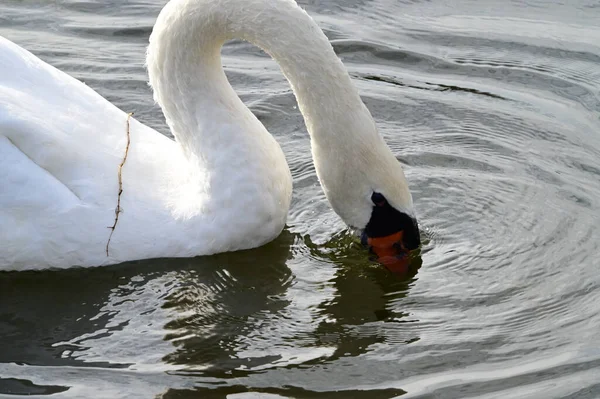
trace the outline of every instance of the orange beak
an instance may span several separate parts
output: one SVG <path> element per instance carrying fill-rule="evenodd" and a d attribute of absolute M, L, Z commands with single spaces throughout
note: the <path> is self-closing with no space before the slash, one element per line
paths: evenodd
<path fill-rule="evenodd" d="M 401 273 L 408 271 L 408 250 L 404 249 L 402 243 L 403 231 L 398 232 L 384 237 L 379 237 L 367 238 L 366 242 L 370 249 L 377 257 L 377 261 L 381 263 L 392 272 Z"/>

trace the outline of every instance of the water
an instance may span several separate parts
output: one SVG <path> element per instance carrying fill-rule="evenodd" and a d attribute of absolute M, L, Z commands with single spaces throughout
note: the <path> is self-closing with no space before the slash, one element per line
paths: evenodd
<path fill-rule="evenodd" d="M 405 165 L 423 232 L 422 265 L 405 277 L 395 276 L 368 261 L 326 202 L 312 166 L 307 135 L 291 91 L 274 62 L 248 43 L 232 42 L 223 51 L 228 76 L 244 100 L 282 144 L 294 176 L 295 192 L 287 230 L 274 242 L 257 250 L 184 260 L 153 260 L 102 268 L 0 274 L 0 396 L 24 394 L 59 397 L 268 398 L 600 398 L 600 275 L 597 271 L 600 237 L 600 9 L 596 1 L 459 1 L 325 0 L 302 2 L 334 43 L 390 146 Z M 153 104 L 143 65 L 144 47 L 163 0 L 76 1 L 6 0 L 0 6 L 0 33 L 94 88 L 116 105 L 169 136 L 159 109 Z"/>

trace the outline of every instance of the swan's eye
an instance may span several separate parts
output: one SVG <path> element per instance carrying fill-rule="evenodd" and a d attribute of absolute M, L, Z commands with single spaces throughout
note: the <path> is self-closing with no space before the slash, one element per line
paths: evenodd
<path fill-rule="evenodd" d="M 386 198 L 381 194 L 376 192 L 374 192 L 371 197 L 372 202 L 376 205 L 379 206 L 384 206 L 387 202 Z"/>

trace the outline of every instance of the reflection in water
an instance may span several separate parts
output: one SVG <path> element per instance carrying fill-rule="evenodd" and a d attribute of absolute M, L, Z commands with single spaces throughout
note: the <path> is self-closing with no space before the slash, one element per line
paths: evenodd
<path fill-rule="evenodd" d="M 353 357 L 366 353 L 373 344 L 385 342 L 386 337 L 378 328 L 379 322 L 401 322 L 403 314 L 394 309 L 391 303 L 406 296 L 411 283 L 415 281 L 417 272 L 422 262 L 420 256 L 414 258 L 405 274 L 393 274 L 380 265 L 367 264 L 362 253 L 364 249 L 344 234 L 336 236 L 324 246 L 315 246 L 307 237 L 307 243 L 313 256 L 324 258 L 337 265 L 336 273 L 331 280 L 336 292 L 330 300 L 322 302 L 319 306 L 320 313 L 326 316 L 325 321 L 320 324 L 315 333 L 319 338 L 319 342 L 335 346 L 335 350 L 328 360 L 332 361 L 342 357 Z"/>
<path fill-rule="evenodd" d="M 66 270 L 59 272 L 27 272 L 1 273 L 0 278 L 0 302 L 3 306 L 0 315 L 0 336 L 12 344 L 4 346 L 0 352 L 0 363 L 24 363 L 34 365 L 76 365 L 75 358 L 63 355 L 64 347 L 54 345 L 58 342 L 66 342 L 76 337 L 88 336 L 97 332 L 100 325 L 104 329 L 113 315 L 101 311 L 111 291 L 116 289 L 125 282 L 130 282 L 135 273 L 134 268 L 117 267 L 113 268 Z"/>
<path fill-rule="evenodd" d="M 381 323 L 401 323 L 404 315 L 389 304 L 406 296 L 409 287 L 412 279 L 401 279 L 382 268 L 372 268 L 365 270 L 354 268 L 350 269 L 340 268 L 336 273 L 333 283 L 336 289 L 336 294 L 330 301 L 320 305 L 321 313 L 327 315 L 327 321 L 321 323 L 315 333 L 323 343 L 335 344 L 336 350 L 328 360 L 334 360 L 340 357 L 355 357 L 367 352 L 373 344 L 386 342 L 387 338 L 384 330 L 380 329 Z"/>
<path fill-rule="evenodd" d="M 213 257 L 223 266 L 216 269 L 186 270 L 180 280 L 186 281 L 168 295 L 164 306 L 178 313 L 166 327 L 172 331 L 166 336 L 178 349 L 163 358 L 167 362 L 183 366 L 176 374 L 193 375 L 208 386 L 191 391 L 172 390 L 162 397 L 192 397 L 200 393 L 205 397 L 217 397 L 249 391 L 241 379 L 252 375 L 257 376 L 266 369 L 309 370 L 317 364 L 326 365 L 340 358 L 353 358 L 368 353 L 373 345 L 385 343 L 394 323 L 400 329 L 404 314 L 391 304 L 406 295 L 420 265 L 420 258 L 416 261 L 411 274 L 401 278 L 382 267 L 368 262 L 363 249 L 348 234 L 341 234 L 321 247 L 313 244 L 308 237 L 301 238 L 283 234 L 293 241 L 291 253 L 281 244 L 265 249 L 249 251 L 243 261 L 231 253 Z M 284 378 L 269 382 L 272 388 L 255 388 L 252 392 L 264 394 L 292 395 L 297 398 L 338 397 L 301 388 Z M 402 394 L 403 390 L 388 388 L 365 391 L 342 391 L 338 396 L 389 398 Z M 315 270 L 316 277 L 311 280 L 300 279 L 291 272 L 298 265 Z M 211 386 L 218 380 L 221 387 Z M 416 335 L 404 343 L 418 339 Z M 280 262 L 274 262 L 273 253 Z M 395 340 L 394 345 L 403 344 Z"/>
<path fill-rule="evenodd" d="M 0 350 L 0 363 L 107 367 L 150 372 L 192 373 L 205 378 L 234 379 L 229 389 L 236 393 L 235 379 L 273 367 L 306 367 L 366 353 L 373 344 L 385 342 L 385 334 L 377 331 L 379 323 L 401 323 L 402 314 L 391 309 L 390 302 L 404 296 L 417 271 L 401 279 L 366 259 L 364 250 L 350 235 L 343 233 L 321 246 L 313 244 L 307 236 L 303 239 L 286 231 L 274 242 L 254 250 L 190 259 L 160 259 L 99 268 L 36 272 L 3 273 L 0 280 L 0 302 L 12 311 L 0 313 L 0 334 L 14 344 Z M 314 269 L 311 278 L 298 279 L 291 269 Z"/>
<path fill-rule="evenodd" d="M 0 351 L 0 363 L 53 364 L 77 364 L 82 361 L 94 366 L 126 367 L 132 364 L 149 363 L 160 359 L 142 358 L 136 344 L 141 338 L 143 345 L 163 346 L 167 353 L 172 351 L 172 345 L 160 344 L 172 340 L 176 346 L 189 341 L 171 330 L 186 326 L 202 326 L 193 333 L 210 337 L 212 328 L 214 334 L 224 334 L 232 325 L 219 331 L 221 317 L 225 324 L 246 318 L 256 312 L 269 312 L 269 302 L 276 303 L 275 297 L 290 283 L 291 271 L 286 267 L 292 236 L 284 233 L 277 240 L 257 250 L 190 259 L 161 259 L 132 262 L 112 267 L 47 271 L 2 273 L 0 280 L 0 302 L 3 306 L 0 316 L 0 336 L 8 338 L 13 345 Z M 165 359 L 176 363 L 177 352 Z M 125 360 L 128 356 L 132 356 L 131 363 Z"/>
<path fill-rule="evenodd" d="M 202 397 L 387 398 L 407 392 L 406 397 L 598 398 L 600 275 L 597 271 L 600 214 L 599 51 L 598 9 L 591 0 L 514 2 L 357 0 L 300 1 L 332 40 L 392 150 L 405 165 L 419 219 L 425 228 L 422 269 L 418 258 L 408 276 L 396 276 L 369 261 L 328 205 L 311 161 L 309 139 L 291 89 L 274 62 L 248 43 L 236 42 L 225 45 L 223 63 L 233 86 L 283 147 L 294 178 L 294 197 L 288 220 L 289 232 L 264 249 L 196 259 L 161 259 L 105 268 L 44 272 L 0 273 L 0 395 L 9 392 L 60 397 Z M 68 0 L 57 2 L 0 2 L 0 33 L 85 82 L 120 107 L 163 132 L 169 131 L 146 83 L 143 54 L 153 22 L 165 0 L 84 2 Z"/>
<path fill-rule="evenodd" d="M 222 254 L 211 258 L 217 268 L 188 269 L 178 273 L 176 280 L 183 282 L 167 296 L 163 307 L 175 311 L 174 319 L 165 326 L 170 330 L 166 338 L 178 348 L 163 359 L 168 363 L 182 365 L 189 371 L 201 371 L 202 375 L 220 377 L 245 375 L 249 372 L 274 367 L 312 364 L 336 359 L 342 356 L 357 356 L 368 351 L 369 346 L 386 338 L 361 331 L 361 326 L 367 326 L 371 323 L 398 320 L 403 316 L 388 309 L 389 302 L 404 296 L 418 267 L 411 274 L 400 279 L 380 266 L 367 263 L 363 249 L 347 236 L 343 235 L 320 247 L 285 233 L 282 238 L 266 247 L 240 254 Z M 316 268 L 329 267 L 328 275 L 324 280 L 304 281 L 296 279 L 286 262 L 292 265 L 298 261 Z M 292 245 L 294 256 L 289 254 L 291 240 L 295 241 Z"/>
<path fill-rule="evenodd" d="M 386 399 L 395 398 L 406 393 L 404 390 L 391 388 L 387 389 L 354 390 L 350 391 L 343 390 L 341 391 L 313 391 L 291 386 L 287 386 L 280 388 L 260 388 L 248 389 L 248 387 L 241 385 L 234 385 L 225 387 L 213 388 L 199 388 L 192 390 L 183 390 L 171 389 L 158 397 L 161 399 L 220 399 L 224 398 L 233 399 L 280 399 L 284 398 L 305 399 Z"/>
<path fill-rule="evenodd" d="M 285 232 L 276 241 L 258 249 L 236 253 L 221 254 L 210 257 L 209 262 L 200 268 L 183 270 L 177 273 L 178 286 L 166 297 L 163 307 L 174 311 L 174 319 L 165 325 L 169 332 L 165 338 L 173 343 L 177 349 L 163 358 L 167 363 L 186 365 L 190 368 L 198 367 L 212 371 L 223 371 L 238 368 L 242 365 L 252 367 L 275 360 L 269 357 L 248 362 L 235 356 L 235 346 L 241 337 L 249 335 L 266 315 L 275 314 L 285 308 L 288 302 L 281 296 L 293 282 L 291 270 L 285 265 L 289 258 L 293 236 Z"/>

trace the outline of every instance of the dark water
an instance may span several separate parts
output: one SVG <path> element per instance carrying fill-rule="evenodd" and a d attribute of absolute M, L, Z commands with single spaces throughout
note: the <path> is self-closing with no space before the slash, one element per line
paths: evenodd
<path fill-rule="evenodd" d="M 580 398 L 600 398 L 600 126 L 600 5 L 596 0 L 556 1 L 474 1 L 310 0 L 302 2 L 334 43 L 391 147 L 405 165 L 423 230 L 422 267 L 400 278 L 369 262 L 326 203 L 311 162 L 307 134 L 290 89 L 273 61 L 248 44 L 234 41 L 224 49 L 224 63 L 235 88 L 283 146 L 294 176 L 295 192 L 287 230 L 274 242 L 257 250 L 186 260 L 155 260 L 103 268 L 0 274 L 0 396 L 25 394 L 61 398 L 255 398 Z M 0 5 L 0 33 L 61 69 L 86 82 L 115 104 L 168 135 L 160 110 L 153 104 L 143 65 L 144 47 L 163 0 L 3 0 Z"/>

